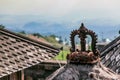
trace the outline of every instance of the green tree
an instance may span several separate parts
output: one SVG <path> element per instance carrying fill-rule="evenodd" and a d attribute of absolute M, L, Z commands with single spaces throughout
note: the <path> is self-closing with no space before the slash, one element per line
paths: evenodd
<path fill-rule="evenodd" d="M 34 33 L 31 35 L 38 37 L 44 37 L 39 33 Z"/>
<path fill-rule="evenodd" d="M 56 37 L 56 35 L 52 34 L 52 35 L 49 36 L 53 38 L 55 39 Z"/>
<path fill-rule="evenodd" d="M 18 33 L 22 34 L 26 34 L 26 32 L 24 31 L 22 31 Z"/>
<path fill-rule="evenodd" d="M 1 24 L 0 27 L 0 28 L 4 29 L 2 28 L 5 28 L 5 26 Z"/>
<path fill-rule="evenodd" d="M 63 42 L 61 35 L 59 38 L 60 39 L 59 42 L 61 45 Z"/>

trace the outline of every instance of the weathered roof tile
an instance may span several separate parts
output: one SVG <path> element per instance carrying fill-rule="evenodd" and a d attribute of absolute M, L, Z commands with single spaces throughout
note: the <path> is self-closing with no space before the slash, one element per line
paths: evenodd
<path fill-rule="evenodd" d="M 113 70 L 118 73 L 120 73 L 120 36 L 118 37 L 107 45 L 101 50 L 101 60 L 103 63 L 105 65 Z"/>
<path fill-rule="evenodd" d="M 44 60 L 47 60 L 52 58 L 56 55 L 58 54 L 55 54 L 59 52 L 59 50 L 58 49 L 51 46 L 47 44 L 42 43 L 28 38 L 11 32 L 3 29 L 0 29 L 0 77 L 7 75 L 12 73 L 29 67 L 34 65 L 38 64 Z"/>

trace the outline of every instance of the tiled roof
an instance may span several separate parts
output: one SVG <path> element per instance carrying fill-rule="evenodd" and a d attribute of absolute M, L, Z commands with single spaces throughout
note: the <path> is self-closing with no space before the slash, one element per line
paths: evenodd
<path fill-rule="evenodd" d="M 37 36 L 29 35 L 31 34 L 27 35 L 27 37 L 28 37 L 35 40 L 42 42 L 46 44 L 52 45 L 52 44 L 48 42 L 43 38 L 39 37 L 39 39 Z"/>
<path fill-rule="evenodd" d="M 46 60 L 50 59 L 56 56 L 59 51 L 58 49 L 51 46 L 47 44 L 39 42 L 21 35 L 17 34 L 14 33 L 4 29 L 0 29 L 0 77 L 2 77 L 17 71 L 22 70 L 24 69 L 32 66 L 38 64 L 43 61 Z"/>
<path fill-rule="evenodd" d="M 120 73 L 120 36 L 118 37 L 107 45 L 100 51 L 101 53 L 101 60 L 105 66 L 109 67 L 110 68 L 114 71 L 118 73 Z"/>

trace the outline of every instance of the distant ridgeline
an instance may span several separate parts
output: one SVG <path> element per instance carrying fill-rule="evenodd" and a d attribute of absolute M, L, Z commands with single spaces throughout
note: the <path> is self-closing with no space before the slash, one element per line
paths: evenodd
<path fill-rule="evenodd" d="M 36 32 L 41 34 L 44 35 L 49 35 L 54 34 L 58 36 L 62 36 L 63 39 L 66 38 L 69 40 L 69 35 L 71 31 L 72 30 L 78 27 L 79 26 L 69 26 L 66 24 L 59 23 L 55 23 L 49 24 L 49 25 L 43 22 L 29 22 L 25 24 L 21 27 L 23 28 L 19 28 L 18 26 L 14 26 L 10 27 L 8 24 L 8 26 L 4 26 L 7 28 L 17 32 L 20 31 L 24 31 L 28 33 L 36 33 Z M 115 26 L 115 27 L 111 25 L 107 24 L 109 25 L 100 25 L 92 24 L 94 25 L 87 27 L 90 29 L 94 30 L 98 36 L 99 37 L 98 40 L 103 40 L 101 39 L 109 38 L 113 40 L 115 36 L 116 37 L 119 33 L 118 33 L 120 29 L 120 28 L 119 26 Z"/>

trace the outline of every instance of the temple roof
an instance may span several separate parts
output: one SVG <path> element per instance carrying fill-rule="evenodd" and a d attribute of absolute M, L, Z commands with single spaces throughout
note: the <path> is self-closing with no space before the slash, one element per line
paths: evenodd
<path fill-rule="evenodd" d="M 0 77 L 2 77 L 10 74 L 24 69 L 38 64 L 44 61 L 45 60 L 46 60 L 50 59 L 54 57 L 59 53 L 59 49 L 55 48 L 52 46 L 48 44 L 42 43 L 44 42 L 37 41 L 33 39 L 29 38 L 19 34 L 11 32 L 5 29 L 1 29 L 0 27 Z"/>
<path fill-rule="evenodd" d="M 120 73 L 120 36 L 118 37 L 107 45 L 100 51 L 101 53 L 101 60 L 104 65 L 108 67 L 114 71 L 118 73 Z"/>

